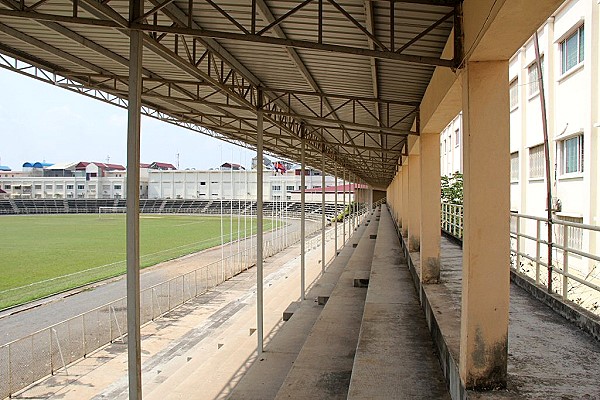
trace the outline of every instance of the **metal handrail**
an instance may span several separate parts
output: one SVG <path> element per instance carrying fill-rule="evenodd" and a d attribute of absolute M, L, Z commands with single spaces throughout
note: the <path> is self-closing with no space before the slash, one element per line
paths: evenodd
<path fill-rule="evenodd" d="M 553 243 L 549 244 L 543 233 L 542 225 L 549 222 L 546 217 L 511 212 L 510 217 L 512 222 L 510 231 L 511 245 L 511 267 L 518 275 L 527 276 L 534 280 L 536 284 L 545 286 L 548 290 L 559 295 L 565 300 L 572 300 L 592 312 L 600 315 L 600 265 L 592 264 L 600 261 L 600 255 L 580 248 L 576 248 L 569 244 L 570 232 L 575 231 L 579 236 L 576 243 L 592 243 L 598 241 L 596 237 L 600 231 L 600 226 L 573 222 L 552 218 L 550 222 L 557 231 L 562 234 L 562 238 L 557 237 Z M 462 206 L 442 202 L 442 229 L 462 240 L 462 220 L 463 210 Z M 556 254 L 550 267 L 543 255 L 550 244 Z M 542 268 L 550 269 L 561 284 L 555 285 L 548 281 L 547 274 L 542 274 Z M 526 264 L 534 267 L 533 272 L 526 268 Z M 533 222 L 535 229 L 530 229 Z M 457 223 L 448 223 L 453 220 Z"/>

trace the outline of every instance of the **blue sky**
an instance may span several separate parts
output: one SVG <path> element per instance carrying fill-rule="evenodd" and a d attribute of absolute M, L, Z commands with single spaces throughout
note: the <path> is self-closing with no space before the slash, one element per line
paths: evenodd
<path fill-rule="evenodd" d="M 111 163 L 126 164 L 126 137 L 127 115 L 125 110 L 82 95 L 65 90 L 10 71 L 0 68 L 0 165 L 7 165 L 14 170 L 20 170 L 24 162 L 44 161 L 54 163 L 76 161 L 95 161 L 106 162 L 108 155 Z M 141 162 L 160 161 L 175 164 L 179 153 L 180 169 L 190 168 L 205 169 L 218 166 L 221 162 L 221 153 L 223 162 L 232 160 L 249 168 L 254 153 L 198 133 L 150 118 L 142 117 L 141 142 Z"/>

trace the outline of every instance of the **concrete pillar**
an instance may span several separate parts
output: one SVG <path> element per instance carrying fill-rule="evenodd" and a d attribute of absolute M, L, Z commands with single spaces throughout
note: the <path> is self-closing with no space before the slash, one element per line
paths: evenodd
<path fill-rule="evenodd" d="M 440 134 L 430 134 L 422 133 L 420 137 L 420 162 L 421 183 L 420 254 L 421 283 L 438 283 L 440 275 L 440 215 L 441 211 L 440 198 L 441 194 L 440 169 L 440 148 L 439 144 L 440 138 Z"/>
<path fill-rule="evenodd" d="M 402 236 L 408 238 L 409 202 L 409 184 L 408 186 L 409 180 L 408 178 L 409 174 L 409 167 L 406 160 L 405 163 L 402 167 L 402 206 L 401 210 L 402 230 Z"/>
<path fill-rule="evenodd" d="M 420 158 L 418 146 L 418 142 L 415 146 L 414 153 L 411 153 L 408 158 L 409 172 L 408 183 L 409 187 L 408 200 L 409 205 L 408 224 L 408 239 L 409 251 L 419 251 L 420 245 L 420 231 L 421 201 Z"/>
<path fill-rule="evenodd" d="M 468 389 L 484 389 L 506 386 L 507 367 L 509 304 L 509 268 L 510 262 L 509 239 L 510 182 L 508 61 L 489 61 L 484 62 L 469 62 L 463 72 L 463 106 L 464 210 L 463 266 L 460 356 L 459 366 L 461 378 Z"/>

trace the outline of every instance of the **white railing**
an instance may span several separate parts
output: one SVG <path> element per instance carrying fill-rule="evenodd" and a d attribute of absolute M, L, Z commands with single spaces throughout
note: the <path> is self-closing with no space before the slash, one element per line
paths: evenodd
<path fill-rule="evenodd" d="M 564 300 L 571 300 L 596 314 L 600 315 L 600 257 L 598 253 L 598 247 L 600 236 L 600 227 L 583 224 L 552 219 L 553 242 L 550 246 L 552 254 L 552 265 L 548 267 L 548 257 L 547 218 L 511 213 L 511 266 L 518 274 L 527 276 L 534 280 L 539 285 L 546 287 L 549 292 L 561 295 Z"/>
<path fill-rule="evenodd" d="M 60 372 L 68 373 L 69 364 L 115 341 L 123 341 L 126 334 L 126 298 L 121 298 L 6 344 L 0 346 L 0 399 L 11 396 L 31 384 L 47 376 Z M 241 251 L 192 271 L 140 291 L 140 324 L 146 324 L 166 314 L 170 311 L 205 293 L 212 288 L 255 265 L 256 261 L 256 244 Z M 283 227 L 277 231 L 271 231 L 271 238 L 264 242 L 264 256 L 267 258 L 300 241 L 300 231 L 287 232 Z M 316 232 L 321 232 L 321 225 L 316 221 L 312 221 L 306 232 L 307 240 L 306 252 L 321 247 L 322 236 Z M 360 224 L 368 212 L 367 208 L 363 208 L 347 216 L 342 223 L 348 224 L 347 231 L 350 232 L 351 224 Z M 325 237 L 325 241 L 332 240 L 335 231 L 333 225 L 329 225 Z"/>
<path fill-rule="evenodd" d="M 537 284 L 543 286 L 550 292 L 558 294 L 565 300 L 569 300 L 600 316 L 600 227 L 555 219 L 551 219 L 553 240 L 551 245 L 552 265 L 548 267 L 548 257 L 547 218 L 511 213 L 510 217 L 511 267 L 517 274 L 531 278 Z M 441 225 L 443 230 L 460 239 L 463 237 L 463 205 L 442 203 L 442 212 Z"/>
<path fill-rule="evenodd" d="M 457 238 L 462 240 L 463 234 L 463 205 L 441 202 L 441 229 L 445 232 Z"/>

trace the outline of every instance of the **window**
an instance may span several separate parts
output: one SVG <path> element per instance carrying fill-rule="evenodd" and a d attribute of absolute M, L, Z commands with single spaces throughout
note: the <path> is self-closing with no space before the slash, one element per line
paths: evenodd
<path fill-rule="evenodd" d="M 520 180 L 519 179 L 519 153 L 517 152 L 513 152 L 515 153 L 511 153 L 510 174 L 510 178 L 511 182 Z"/>
<path fill-rule="evenodd" d="M 205 186 L 206 184 L 206 182 L 205 181 L 201 181 L 200 184 L 201 186 Z"/>
<path fill-rule="evenodd" d="M 455 147 L 458 147 L 460 144 L 460 131 L 461 130 L 457 129 L 455 131 Z"/>
<path fill-rule="evenodd" d="M 46 184 L 45 187 L 46 190 L 50 190 L 53 189 L 53 185 L 49 184 Z"/>
<path fill-rule="evenodd" d="M 584 61 L 584 26 L 582 25 L 566 39 L 560 43 L 561 55 L 561 73 L 563 74 Z"/>
<path fill-rule="evenodd" d="M 288 185 L 287 187 L 286 185 L 286 190 L 289 191 L 293 191 L 295 188 L 295 186 L 291 185 L 293 186 Z"/>
<path fill-rule="evenodd" d="M 560 141 L 559 144 L 561 159 L 561 173 L 564 174 L 578 173 L 583 172 L 583 163 L 584 159 L 583 148 L 583 134 Z"/>
<path fill-rule="evenodd" d="M 540 144 L 529 149 L 529 179 L 535 179 L 544 178 L 545 174 L 545 168 L 544 145 Z"/>
<path fill-rule="evenodd" d="M 528 85 L 529 89 L 528 93 L 530 97 L 537 95 L 539 92 L 539 82 L 540 78 L 538 75 L 537 62 L 533 62 L 528 68 Z M 545 57 L 541 56 L 541 67 L 543 72 L 544 66 L 544 58 Z"/>
<path fill-rule="evenodd" d="M 41 184 L 37 184 L 33 186 L 35 187 L 34 188 L 37 190 L 41 190 L 42 186 Z"/>
<path fill-rule="evenodd" d="M 55 189 L 57 190 L 61 190 L 63 189 L 63 185 L 61 184 L 56 184 Z"/>
<path fill-rule="evenodd" d="M 85 185 L 77 185 L 77 189 L 79 190 L 83 190 L 85 189 Z"/>
<path fill-rule="evenodd" d="M 119 185 L 115 184 L 114 187 L 115 190 L 120 190 L 122 188 L 121 185 Z"/>
<path fill-rule="evenodd" d="M 67 186 L 66 184 L 66 189 L 69 190 L 73 190 L 74 186 L 75 185 L 69 184 Z"/>
<path fill-rule="evenodd" d="M 11 185 L 9 184 L 5 184 L 4 187 L 4 189 L 11 189 Z"/>
<path fill-rule="evenodd" d="M 279 185 L 273 185 L 272 188 L 273 191 L 279 191 L 281 190 L 281 186 Z"/>
<path fill-rule="evenodd" d="M 560 224 L 555 225 L 557 232 L 556 243 L 563 246 L 564 240 L 564 234 L 566 230 L 567 236 L 567 245 L 569 249 L 575 249 L 580 250 L 582 249 L 583 233 L 583 229 L 578 227 L 569 226 Z M 583 223 L 583 218 L 561 215 L 557 215 L 558 220 L 567 222 L 576 223 Z"/>
<path fill-rule="evenodd" d="M 509 91 L 510 103 L 510 107 L 511 111 L 514 108 L 518 107 L 519 102 L 518 93 L 518 79 L 514 79 L 514 80 L 510 82 Z"/>

